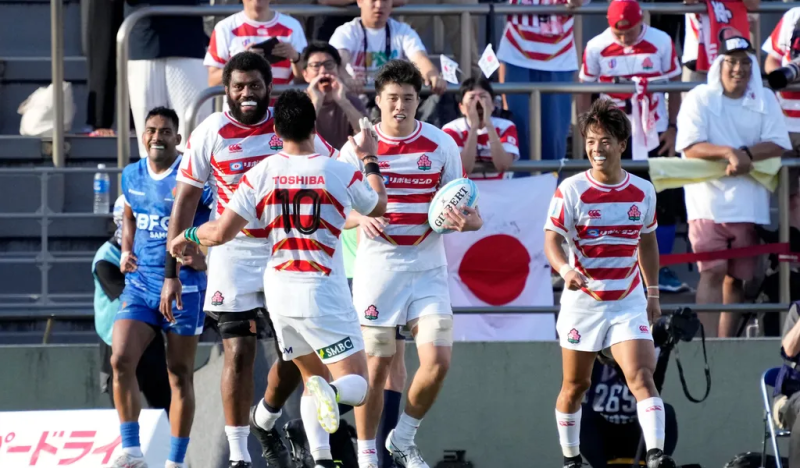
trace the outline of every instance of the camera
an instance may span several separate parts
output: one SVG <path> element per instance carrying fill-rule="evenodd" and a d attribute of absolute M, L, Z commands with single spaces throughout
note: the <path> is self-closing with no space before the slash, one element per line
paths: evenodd
<path fill-rule="evenodd" d="M 696 312 L 688 308 L 680 308 L 673 312 L 669 313 L 665 313 L 657 320 L 652 329 L 652 334 L 655 345 L 661 347 L 673 347 L 680 341 L 690 342 L 696 335 L 700 327 L 700 322 Z"/>
<path fill-rule="evenodd" d="M 767 78 L 769 84 L 772 89 L 777 90 L 783 89 L 790 84 L 800 80 L 800 25 L 795 25 L 791 40 L 790 57 L 791 61 L 784 67 L 779 68 L 770 73 Z"/>

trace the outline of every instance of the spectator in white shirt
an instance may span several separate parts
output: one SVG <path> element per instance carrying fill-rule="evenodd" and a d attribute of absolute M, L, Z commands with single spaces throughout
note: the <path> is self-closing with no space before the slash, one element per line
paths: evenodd
<path fill-rule="evenodd" d="M 374 82 L 374 77 L 378 69 L 390 60 L 397 59 L 408 60 L 415 64 L 422 74 L 426 85 L 431 86 L 436 94 L 442 94 L 446 88 L 446 83 L 428 57 L 426 50 L 418 35 L 408 24 L 399 22 L 389 17 L 392 11 L 392 0 L 357 0 L 361 11 L 361 16 L 337 28 L 329 42 L 333 46 L 339 51 L 345 72 L 339 75 L 353 77 L 346 83 L 353 92 L 361 92 L 366 85 L 371 86 Z"/>
<path fill-rule="evenodd" d="M 684 187 L 689 226 L 689 238 L 695 252 L 714 252 L 757 245 L 759 241 L 755 228 L 756 224 L 770 223 L 768 190 L 749 176 L 753 162 L 780 156 L 791 147 L 786 126 L 777 100 L 772 91 L 762 86 L 760 69 L 749 42 L 733 29 L 725 28 L 721 31 L 719 55 L 709 69 L 707 84 L 700 85 L 685 95 L 678 118 L 678 132 L 676 148 L 686 158 L 696 158 L 727 163 L 727 176 L 715 181 L 691 184 Z M 740 303 L 744 299 L 743 282 L 752 279 L 757 257 L 697 262 L 700 275 L 697 297 L 697 303 Z M 724 311 L 716 324 L 716 314 L 704 314 L 704 323 L 711 337 L 718 324 L 719 337 L 732 337 L 737 331 L 740 315 Z"/>
<path fill-rule="evenodd" d="M 270 10 L 270 0 L 243 0 L 243 10 L 219 22 L 214 28 L 203 64 L 208 68 L 208 86 L 217 86 L 222 84 L 222 74 L 224 66 L 232 56 L 246 50 L 261 54 L 271 63 L 274 85 L 289 84 L 296 78 L 302 77 L 301 55 L 307 45 L 307 41 L 301 25 L 295 18 Z"/>
<path fill-rule="evenodd" d="M 465 79 L 459 90 L 459 109 L 463 116 L 445 125 L 442 130 L 453 138 L 459 147 L 464 171 L 471 179 L 500 179 L 509 177 L 514 174 L 507 171 L 515 160 L 519 159 L 519 151 L 517 145 L 518 138 L 516 126 L 509 120 L 493 116 L 494 110 L 494 92 L 489 81 L 482 77 Z M 479 168 L 484 172 L 474 173 L 476 162 L 485 164 Z M 485 171 L 491 167 L 495 171 Z"/>

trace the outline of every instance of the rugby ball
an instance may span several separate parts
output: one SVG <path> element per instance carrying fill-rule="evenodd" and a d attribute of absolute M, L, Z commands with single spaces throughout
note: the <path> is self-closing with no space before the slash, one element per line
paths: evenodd
<path fill-rule="evenodd" d="M 448 183 L 437 192 L 430 205 L 428 213 L 428 218 L 429 224 L 435 233 L 446 234 L 454 231 L 444 227 L 446 221 L 445 210 L 449 210 L 464 205 L 474 209 L 477 205 L 478 199 L 478 190 L 476 185 L 472 180 L 465 178 L 459 178 Z"/>

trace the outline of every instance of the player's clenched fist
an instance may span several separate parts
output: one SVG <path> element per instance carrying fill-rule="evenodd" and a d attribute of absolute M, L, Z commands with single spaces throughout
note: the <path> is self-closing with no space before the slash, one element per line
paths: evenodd
<path fill-rule="evenodd" d="M 563 275 L 565 283 L 565 287 L 570 290 L 576 291 L 581 289 L 587 285 L 586 279 L 578 272 L 575 270 L 571 270 Z"/>

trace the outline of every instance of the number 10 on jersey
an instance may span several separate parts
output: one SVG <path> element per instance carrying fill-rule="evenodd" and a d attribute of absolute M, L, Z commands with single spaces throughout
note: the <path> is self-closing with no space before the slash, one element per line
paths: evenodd
<path fill-rule="evenodd" d="M 315 190 L 309 189 L 292 190 L 284 189 L 276 189 L 275 194 L 281 205 L 282 215 L 282 223 L 286 233 L 291 232 L 292 227 L 296 228 L 299 232 L 306 235 L 310 235 L 317 231 L 320 221 L 320 211 L 321 205 L 319 193 Z M 312 204 L 311 215 L 301 215 L 300 212 L 305 200 L 305 204 Z"/>

